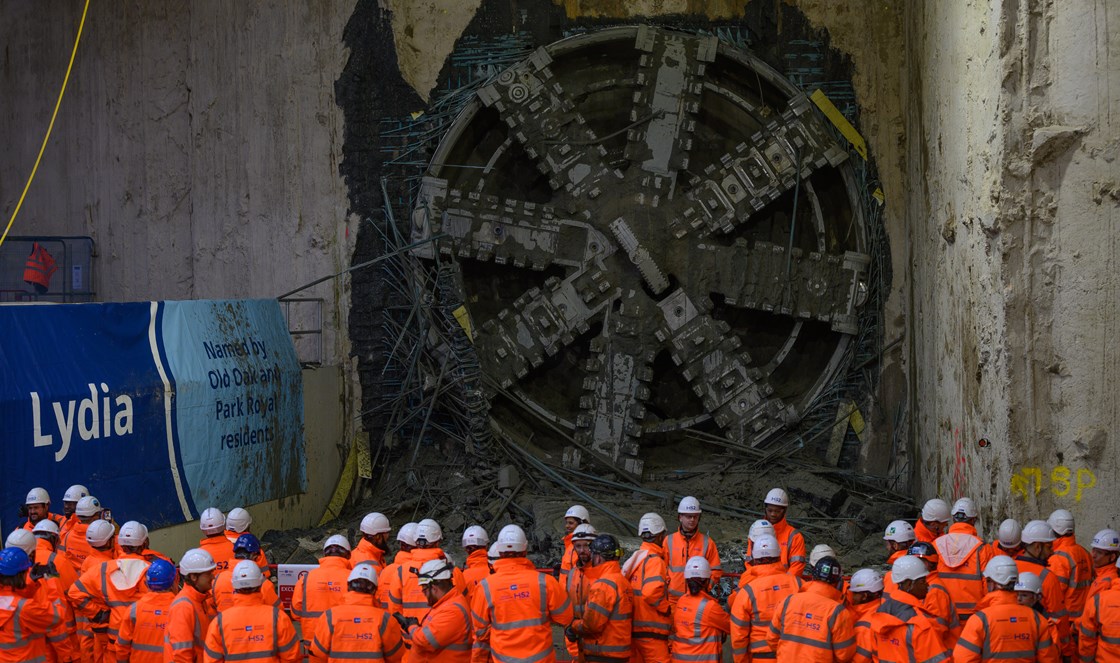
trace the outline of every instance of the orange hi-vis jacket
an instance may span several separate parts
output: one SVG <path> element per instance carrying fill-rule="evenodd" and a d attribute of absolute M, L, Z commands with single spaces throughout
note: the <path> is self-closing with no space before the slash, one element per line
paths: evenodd
<path fill-rule="evenodd" d="M 680 597 L 673 609 L 673 630 L 670 638 L 671 644 L 671 662 L 676 663 L 719 663 L 722 659 L 723 642 L 730 632 L 730 618 L 715 599 L 704 590 L 695 595 L 688 593 Z"/>
<path fill-rule="evenodd" d="M 342 603 L 327 610 L 314 622 L 306 621 L 309 631 L 304 634 L 304 638 L 311 641 L 310 660 L 314 663 L 332 663 L 359 660 L 384 660 L 394 663 L 401 661 L 405 652 L 399 626 L 389 613 L 377 606 L 373 595 L 357 592 L 347 592 Z"/>
<path fill-rule="evenodd" d="M 60 540 L 66 558 L 76 573 L 80 573 L 83 563 L 91 552 L 92 548 L 85 537 L 90 524 L 78 522 L 72 526 L 69 530 Z"/>
<path fill-rule="evenodd" d="M 738 587 L 740 590 L 756 577 L 756 567 L 748 563 L 740 575 Z M 789 556 L 788 549 L 781 549 L 780 562 L 784 573 L 789 571 Z M 746 557 L 749 559 L 753 557 L 753 541 L 747 538 Z M 796 576 L 800 579 L 800 573 Z"/>
<path fill-rule="evenodd" d="M 561 576 L 567 576 L 570 570 L 576 567 L 578 556 L 574 549 L 573 538 L 573 534 L 566 534 L 563 540 L 564 546 L 561 561 Z"/>
<path fill-rule="evenodd" d="M 47 539 L 38 539 L 34 556 L 33 563 L 53 568 L 58 574 L 58 578 L 66 591 L 78 579 L 78 574 L 63 554 L 53 548 Z"/>
<path fill-rule="evenodd" d="M 891 662 L 940 663 L 951 659 L 951 649 L 941 639 L 938 628 L 929 614 L 922 609 L 917 598 L 903 591 L 898 591 L 883 601 L 877 611 L 868 616 L 869 627 L 860 630 L 860 637 L 864 640 L 857 647 L 853 663 L 869 663 L 873 661 Z"/>
<path fill-rule="evenodd" d="M 390 598 L 392 606 L 399 606 L 399 611 L 406 617 L 411 617 L 420 620 L 430 609 L 419 582 L 418 574 L 412 572 L 413 567 L 418 571 L 426 562 L 436 560 L 446 560 L 446 556 L 440 548 L 418 548 L 413 550 L 409 567 L 401 567 L 401 583 L 398 587 L 395 581 L 390 589 L 393 593 Z M 452 579 L 455 591 L 462 592 L 465 587 L 461 570 L 456 567 L 452 570 Z"/>
<path fill-rule="evenodd" d="M 1050 630 L 1046 619 L 1033 609 L 1018 604 L 1015 592 L 998 590 L 985 597 L 987 605 L 969 618 L 953 652 L 953 663 L 985 663 L 989 662 L 1008 663 L 1058 663 L 1060 656 L 1059 648 L 1050 640 Z"/>
<path fill-rule="evenodd" d="M 90 617 L 83 614 L 71 600 L 75 614 L 80 650 L 83 656 L 83 663 L 105 663 L 110 659 L 107 655 L 108 641 L 108 622 L 97 624 L 90 621 Z M 79 577 L 91 568 L 98 567 L 103 562 L 115 559 L 116 547 L 104 551 L 91 548 L 79 571 Z M 68 589 L 66 597 L 70 600 Z"/>
<path fill-rule="evenodd" d="M 991 558 L 991 552 L 980 539 L 967 531 L 975 529 L 967 523 L 954 523 L 947 533 L 933 542 L 939 557 L 937 569 L 941 583 L 948 591 L 953 600 L 958 617 L 963 620 L 975 612 L 977 603 L 986 592 L 986 584 L 982 574 L 983 569 Z"/>
<path fill-rule="evenodd" d="M 79 518 L 75 513 L 68 517 L 63 516 L 64 521 L 60 524 L 59 539 L 61 552 L 65 553 L 65 538 L 69 531 L 80 522 Z"/>
<path fill-rule="evenodd" d="M 634 612 L 632 635 L 635 643 L 640 640 L 656 640 L 664 643 L 660 649 L 666 649 L 671 628 L 670 605 L 668 601 L 668 570 L 666 562 L 662 555 L 662 546 L 644 541 L 637 552 L 629 558 L 622 568 L 623 574 L 632 589 Z M 637 643 L 633 649 L 641 648 Z"/>
<path fill-rule="evenodd" d="M 1093 596 L 1114 586 L 1120 577 L 1120 570 L 1113 564 L 1107 564 L 1102 567 L 1098 567 L 1094 569 L 1094 578 L 1086 598 L 1086 605 Z"/>
<path fill-rule="evenodd" d="M 780 548 L 782 561 L 786 564 L 791 574 L 797 577 L 801 576 L 808 560 L 806 552 L 804 536 L 783 517 L 774 527 L 776 537 Z"/>
<path fill-rule="evenodd" d="M 452 590 L 439 599 L 424 618 L 420 624 L 411 626 L 407 638 L 411 645 L 408 660 L 420 663 L 469 663 L 471 656 L 472 627 L 468 604 L 460 591 Z"/>
<path fill-rule="evenodd" d="M 263 550 L 260 550 L 254 559 L 265 578 L 270 577 L 271 572 L 267 558 Z M 224 534 L 233 546 L 242 533 L 236 533 L 226 530 Z M 229 560 L 229 569 L 236 565 L 236 553 L 234 558 Z M 159 553 L 156 554 L 166 559 L 166 557 Z"/>
<path fill-rule="evenodd" d="M 479 582 L 490 575 L 490 570 L 487 550 L 484 548 L 470 552 L 466 560 L 466 567 L 462 572 L 467 593 L 468 607 L 471 598 L 476 587 Z"/>
<path fill-rule="evenodd" d="M 119 638 L 120 628 L 132 604 L 148 591 L 142 579 L 151 563 L 135 555 L 125 554 L 119 558 L 101 563 L 95 567 L 88 568 L 68 591 L 68 596 L 77 613 L 93 618 L 102 610 L 109 609 L 108 635 L 112 643 Z M 115 645 L 109 648 L 110 655 L 116 655 Z"/>
<path fill-rule="evenodd" d="M 871 617 L 883 604 L 885 597 L 854 605 L 850 603 L 850 596 L 845 592 L 845 602 L 854 624 L 853 629 L 856 645 L 856 651 L 853 661 L 864 663 L 872 661 L 872 654 L 874 650 L 873 637 L 871 630 Z M 889 598 L 888 594 L 883 596 Z"/>
<path fill-rule="evenodd" d="M 380 575 L 386 565 L 384 557 L 386 552 L 363 538 L 353 550 L 350 557 L 351 569 L 362 563 L 371 563 L 376 571 Z"/>
<path fill-rule="evenodd" d="M 1120 588 L 1114 586 L 1096 594 L 1087 602 L 1079 627 L 1078 653 L 1082 663 L 1120 663 Z"/>
<path fill-rule="evenodd" d="M 209 594 L 203 594 L 189 585 L 184 585 L 169 607 L 169 614 L 164 643 L 164 661 L 171 663 L 198 663 L 203 661 L 205 637 L 210 623 L 216 614 Z"/>
<path fill-rule="evenodd" d="M 883 575 L 883 582 L 884 586 L 883 595 L 887 596 L 897 589 L 897 583 L 894 583 L 892 571 L 888 570 Z M 886 565 L 889 569 L 897 559 L 908 554 L 905 549 L 900 551 L 896 551 L 889 556 Z M 845 591 L 845 596 L 847 601 L 847 591 Z"/>
<path fill-rule="evenodd" d="M 492 655 L 494 661 L 532 661 L 536 663 L 555 663 L 551 623 L 566 627 L 572 620 L 571 604 L 564 590 L 553 576 L 538 572 L 530 561 L 523 557 L 498 559 L 495 563 L 495 573 L 481 581 L 472 600 L 471 612 L 474 641 L 471 659 L 473 663 L 487 663 Z"/>
<path fill-rule="evenodd" d="M 309 639 L 316 620 L 328 609 L 342 603 L 347 589 L 350 567 L 347 558 L 327 556 L 320 559 L 318 568 L 310 571 L 295 585 L 291 602 L 291 613 L 293 622 L 302 626 L 305 639 Z"/>
<path fill-rule="evenodd" d="M 717 547 L 714 541 L 705 534 L 698 532 L 687 538 L 677 530 L 665 539 L 663 553 L 668 567 L 669 577 L 669 599 L 671 604 L 675 604 L 677 600 L 687 592 L 684 576 L 684 569 L 688 559 L 694 556 L 704 556 L 708 561 L 712 570 L 711 583 L 714 586 L 722 576 L 722 568 Z"/>
<path fill-rule="evenodd" d="M 633 614 L 633 603 L 632 588 L 622 575 L 618 561 L 607 561 L 597 566 L 585 568 L 589 583 L 587 599 L 582 619 L 582 652 L 593 661 L 629 661 L 631 654 L 631 637 Z"/>
<path fill-rule="evenodd" d="M 573 620 L 582 619 L 584 610 L 588 595 L 589 582 L 584 568 L 577 559 L 571 568 L 567 570 L 566 575 L 562 576 L 565 591 L 570 600 L 572 607 Z M 565 640 L 563 644 L 573 659 L 578 659 L 581 643 Z"/>
<path fill-rule="evenodd" d="M 261 602 L 259 593 L 237 594 L 234 607 L 223 613 L 219 613 L 209 626 L 204 645 L 204 663 L 219 663 L 248 660 L 266 663 L 299 663 L 302 658 L 295 629 L 291 621 L 278 606 L 266 606 Z"/>
<path fill-rule="evenodd" d="M 940 580 L 938 572 L 934 569 L 927 577 L 928 590 L 926 597 L 922 601 L 921 606 L 928 616 L 934 621 L 945 644 L 949 649 L 953 649 L 963 626 L 958 616 L 951 596 Z"/>
<path fill-rule="evenodd" d="M 922 541 L 927 542 L 932 544 L 939 537 L 924 524 L 920 518 L 914 523 L 915 541 L 917 542 Z"/>
<path fill-rule="evenodd" d="M 57 628 L 62 619 L 52 604 L 37 599 L 22 597 L 10 587 L 0 587 L 0 661 L 7 663 L 47 663 L 51 648 L 47 640 L 47 634 Z"/>
<path fill-rule="evenodd" d="M 781 563 L 754 565 L 754 577 L 734 597 L 730 612 L 732 655 L 735 663 L 748 663 L 753 660 L 773 659 L 774 654 L 767 642 L 770 624 L 775 612 L 787 598 L 800 590 L 800 580 L 787 573 Z"/>
<path fill-rule="evenodd" d="M 411 564 L 411 551 L 398 551 L 395 556 L 393 562 L 387 564 L 382 571 L 378 573 L 378 590 L 376 594 L 376 600 L 380 607 L 391 612 L 400 612 L 400 607 L 392 605 L 390 598 L 391 590 L 390 585 L 395 584 L 399 587 L 403 584 L 403 575 Z"/>
<path fill-rule="evenodd" d="M 239 560 L 236 559 L 232 544 L 224 534 L 218 534 L 211 536 L 206 536 L 201 539 L 198 547 L 211 555 L 214 560 L 216 567 L 216 572 L 220 572 L 234 567 Z"/>
<path fill-rule="evenodd" d="M 170 613 L 170 606 L 175 598 L 175 593 L 168 591 L 162 592 L 149 592 L 140 597 L 131 607 L 128 615 L 122 623 L 120 635 L 117 644 L 117 660 L 131 663 L 164 663 L 164 644 Z"/>
<path fill-rule="evenodd" d="M 46 514 L 46 519 L 50 520 L 58 526 L 60 530 L 65 523 L 65 518 L 61 515 L 49 512 Z M 34 527 L 30 520 L 26 520 L 22 525 L 22 529 L 33 531 Z"/>
<path fill-rule="evenodd" d="M 1048 561 L 1048 566 L 1065 586 L 1066 606 L 1070 620 L 1075 622 L 1080 619 L 1092 583 L 1094 568 L 1090 554 L 1077 543 L 1072 534 L 1057 538 L 1053 543 L 1053 554 Z M 1064 651 L 1065 655 L 1073 655 Z"/>
<path fill-rule="evenodd" d="M 31 252 L 25 263 L 23 278 L 26 283 L 41 285 L 44 289 L 49 288 L 50 279 L 54 272 L 58 269 L 55 261 L 48 251 L 37 242 L 34 242 Z"/>
<path fill-rule="evenodd" d="M 831 663 L 838 661 L 845 663 L 855 655 L 855 637 L 851 613 L 844 607 L 839 589 L 819 581 L 809 581 L 802 587 L 801 591 L 786 598 L 773 616 L 767 640 L 779 663 Z"/>
<path fill-rule="evenodd" d="M 34 591 L 34 599 L 52 605 L 61 619 L 56 627 L 47 633 L 48 646 L 48 660 L 52 662 L 56 660 L 65 661 L 80 659 L 82 650 L 75 614 L 67 597 L 66 590 L 60 578 L 47 576 L 29 583 L 26 592 Z"/>
<path fill-rule="evenodd" d="M 211 590 L 211 602 L 216 611 L 221 612 L 233 606 L 235 593 L 232 583 L 232 572 L 221 572 L 214 578 Z M 262 603 L 266 605 L 279 605 L 280 603 L 277 593 L 271 582 L 266 580 L 262 583 L 261 588 Z"/>
<path fill-rule="evenodd" d="M 1071 640 L 1071 631 L 1073 626 L 1066 608 L 1066 599 L 1065 588 L 1057 576 L 1040 560 L 1025 555 L 1015 559 L 1017 568 L 1020 573 L 1029 572 L 1039 575 L 1042 585 L 1041 601 L 1042 614 L 1054 624 L 1057 637 L 1055 644 L 1060 648 L 1064 655 L 1073 655 L 1074 646 Z"/>

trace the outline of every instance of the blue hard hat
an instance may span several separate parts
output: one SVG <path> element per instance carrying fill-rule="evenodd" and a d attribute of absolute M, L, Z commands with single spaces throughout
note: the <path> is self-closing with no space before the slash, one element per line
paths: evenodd
<path fill-rule="evenodd" d="M 251 533 L 242 533 L 236 540 L 233 547 L 235 552 L 241 551 L 245 551 L 253 555 L 257 555 L 261 551 L 259 539 Z"/>
<path fill-rule="evenodd" d="M 147 571 L 145 580 L 148 588 L 154 591 L 163 591 L 171 588 L 175 581 L 177 573 L 175 567 L 168 561 L 161 559 L 156 559 L 150 565 Z"/>
<path fill-rule="evenodd" d="M 29 557 L 22 549 L 11 547 L 0 550 L 0 576 L 16 576 L 30 569 L 32 565 Z"/>

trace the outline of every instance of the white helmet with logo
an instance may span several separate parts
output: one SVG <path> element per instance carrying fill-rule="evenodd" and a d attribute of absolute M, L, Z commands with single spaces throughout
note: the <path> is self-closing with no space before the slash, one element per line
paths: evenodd
<path fill-rule="evenodd" d="M 573 505 L 568 509 L 564 515 L 565 518 L 574 518 L 582 522 L 590 522 L 590 516 L 588 511 L 584 506 L 576 504 L 578 505 Z"/>
<path fill-rule="evenodd" d="M 364 517 L 360 525 L 360 531 L 369 535 L 375 535 L 381 533 L 388 533 L 391 529 L 390 522 L 386 516 L 378 512 L 371 512 Z"/>
<path fill-rule="evenodd" d="M 1000 523 L 998 531 L 998 539 L 1000 544 L 1005 548 L 1015 548 L 1022 544 L 1022 528 L 1016 519 L 1006 519 Z"/>
<path fill-rule="evenodd" d="M 195 548 L 187 551 L 183 556 L 179 563 L 179 570 L 183 575 L 208 572 L 215 569 L 216 565 L 211 554 L 204 550 Z"/>
<path fill-rule="evenodd" d="M 102 512 L 102 507 L 98 499 L 94 496 L 85 496 L 78 501 L 75 507 L 75 513 L 80 517 L 88 517 L 96 515 Z"/>
<path fill-rule="evenodd" d="M 710 563 L 704 556 L 693 556 L 687 560 L 684 571 L 684 579 L 698 578 L 710 579 L 712 574 Z"/>
<path fill-rule="evenodd" d="M 64 494 L 63 501 L 66 502 L 78 502 L 83 497 L 89 495 L 88 489 L 84 486 L 76 484 L 68 488 Z"/>
<path fill-rule="evenodd" d="M 639 536 L 650 535 L 654 536 L 666 531 L 666 525 L 664 520 L 659 514 L 650 512 L 643 515 L 640 520 L 638 529 Z"/>
<path fill-rule="evenodd" d="M 252 517 L 246 509 L 239 507 L 230 510 L 226 517 L 225 529 L 238 533 L 243 533 L 247 531 L 252 523 Z"/>
<path fill-rule="evenodd" d="M 764 500 L 764 504 L 785 507 L 789 507 L 789 500 L 786 491 L 780 488 L 774 488 L 769 491 Z"/>
<path fill-rule="evenodd" d="M 209 507 L 201 514 L 199 522 L 199 527 L 205 534 L 209 535 L 221 533 L 225 527 L 226 520 L 224 515 L 219 508 Z"/>
<path fill-rule="evenodd" d="M 997 584 L 1003 586 L 1018 579 L 1018 569 L 1015 561 L 1011 558 L 1005 555 L 997 555 L 990 560 L 983 570 L 983 576 L 993 581 Z M 1024 528 L 1024 537 L 1026 533 L 1026 528 Z"/>
<path fill-rule="evenodd" d="M 497 540 L 497 545 L 499 553 L 508 552 L 526 552 L 528 545 L 527 538 L 522 528 L 515 524 L 511 524 L 504 527 L 499 533 Z"/>
<path fill-rule="evenodd" d="M 438 522 L 432 519 L 428 518 L 420 521 L 417 525 L 415 535 L 418 543 L 422 540 L 429 544 L 435 543 L 441 541 L 443 537 L 442 529 Z"/>
<path fill-rule="evenodd" d="M 701 514 L 702 510 L 699 502 L 697 498 L 692 496 L 687 496 L 682 498 L 678 506 L 678 514 Z"/>
<path fill-rule="evenodd" d="M 591 541 L 597 537 L 598 533 L 594 526 L 588 523 L 582 523 L 576 527 L 572 534 L 572 541 L 581 540 Z"/>
<path fill-rule="evenodd" d="M 883 577 L 875 570 L 868 568 L 864 568 L 856 571 L 852 576 L 850 582 L 850 592 L 878 592 L 884 589 Z"/>
<path fill-rule="evenodd" d="M 1031 592 L 1035 594 L 1041 594 L 1042 590 L 1042 582 L 1040 576 L 1032 572 L 1021 572 L 1014 587 L 1015 592 L 1022 591 Z"/>
<path fill-rule="evenodd" d="M 367 580 L 376 586 L 378 582 L 378 576 L 377 571 L 373 564 L 369 562 L 363 562 L 358 564 L 353 568 L 348 577 L 348 582 L 359 580 Z"/>
<path fill-rule="evenodd" d="M 449 560 L 443 559 L 433 559 L 424 563 L 419 570 L 418 577 L 418 585 L 423 586 L 437 580 L 452 580 L 454 566 Z"/>
<path fill-rule="evenodd" d="M 905 555 L 900 557 L 893 562 L 891 571 L 892 579 L 895 583 L 900 583 L 907 580 L 914 580 L 929 576 L 929 571 L 925 563 L 921 558 L 909 555 Z"/>
<path fill-rule="evenodd" d="M 37 523 L 32 530 L 33 534 L 37 534 L 42 533 L 50 535 L 58 535 L 60 530 L 57 524 L 48 518 L 44 518 Z"/>
<path fill-rule="evenodd" d="M 1120 532 L 1110 529 L 1105 529 L 1098 532 L 1092 540 L 1091 548 L 1109 552 L 1115 552 L 1120 551 Z"/>
<path fill-rule="evenodd" d="M 978 511 L 973 499 L 966 497 L 962 497 L 955 502 L 950 512 L 954 516 L 962 515 L 966 518 L 974 518 L 978 517 Z"/>
<path fill-rule="evenodd" d="M 890 523 L 887 527 L 884 534 L 883 540 L 901 543 L 913 542 L 916 538 L 915 532 L 912 525 L 905 521 L 901 520 L 897 520 Z"/>
<path fill-rule="evenodd" d="M 757 542 L 758 537 L 767 535 L 776 537 L 776 533 L 772 524 L 768 521 L 764 519 L 753 521 L 748 533 L 748 538 L 752 541 Z"/>
<path fill-rule="evenodd" d="M 148 530 L 146 526 L 136 521 L 128 521 L 121 526 L 117 541 L 120 546 L 142 546 L 148 537 Z"/>
<path fill-rule="evenodd" d="M 462 537 L 462 547 L 472 546 L 487 547 L 490 543 L 488 535 L 483 527 L 478 525 L 472 525 L 465 530 Z"/>
<path fill-rule="evenodd" d="M 752 553 L 752 559 L 779 558 L 781 553 L 779 544 L 777 540 L 774 536 L 764 534 L 753 540 Z"/>
<path fill-rule="evenodd" d="M 241 560 L 234 568 L 232 572 L 231 582 L 234 589 L 243 589 L 258 588 L 263 584 L 264 580 L 263 574 L 257 564 L 254 560 Z"/>
<path fill-rule="evenodd" d="M 39 504 L 47 504 L 51 501 L 49 495 L 45 489 L 40 487 L 37 487 L 30 490 L 26 497 L 25 503 L 26 505 Z"/>
<path fill-rule="evenodd" d="M 1038 520 L 1031 520 L 1023 528 L 1021 536 L 1022 542 L 1026 544 L 1031 544 L 1041 542 L 1050 542 L 1054 541 L 1056 537 L 1051 527 L 1046 521 Z"/>

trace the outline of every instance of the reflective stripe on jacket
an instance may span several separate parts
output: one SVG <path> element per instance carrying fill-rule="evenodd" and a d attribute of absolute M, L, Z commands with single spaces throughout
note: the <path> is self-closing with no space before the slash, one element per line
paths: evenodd
<path fill-rule="evenodd" d="M 347 558 L 331 556 L 320 558 L 319 567 L 310 571 L 295 585 L 291 603 L 291 614 L 293 622 L 303 625 L 304 639 L 308 639 L 314 628 L 314 622 L 328 609 L 342 603 L 347 590 L 350 567 Z"/>
<path fill-rule="evenodd" d="M 164 644 L 170 613 L 170 606 L 176 595 L 170 591 L 165 592 L 149 592 L 141 597 L 130 607 L 128 615 L 122 622 L 120 635 L 117 642 L 117 660 L 133 663 L 165 663 L 164 654 Z"/>
<path fill-rule="evenodd" d="M 237 594 L 234 606 L 217 616 L 208 627 L 204 648 L 204 663 L 216 663 L 249 660 L 265 663 L 298 663 L 302 657 L 298 644 L 296 631 L 290 619 L 276 606 L 262 605 L 259 593 Z"/>
<path fill-rule="evenodd" d="M 314 622 L 304 621 L 310 630 L 304 634 L 304 639 L 311 640 L 310 660 L 316 663 L 333 663 L 351 660 L 384 660 L 394 663 L 402 660 L 405 652 L 399 625 L 386 611 L 376 606 L 374 596 L 356 592 L 347 592 L 343 603 L 327 610 Z"/>
<path fill-rule="evenodd" d="M 841 602 L 840 590 L 820 581 L 810 581 L 803 586 L 800 592 L 787 597 L 772 619 L 767 641 L 776 654 L 776 661 L 794 663 L 828 663 L 851 660 L 855 652 L 855 639 L 851 615 Z"/>
<path fill-rule="evenodd" d="M 581 630 L 584 635 L 581 644 L 585 656 L 591 661 L 607 661 L 614 660 L 629 661 L 631 653 L 631 639 L 633 612 L 632 588 L 622 575 L 618 561 L 608 561 L 587 569 L 589 582 L 588 597 L 583 614 Z"/>
<path fill-rule="evenodd" d="M 774 659 L 775 655 L 767 641 L 770 624 L 775 612 L 787 597 L 799 592 L 801 583 L 798 579 L 785 572 L 782 564 L 753 565 L 754 576 L 733 599 L 730 615 L 730 632 L 733 658 L 736 663 L 746 663 L 752 660 Z"/>
<path fill-rule="evenodd" d="M 49 645 L 45 635 L 56 627 L 61 619 L 54 607 L 49 603 L 34 599 L 21 598 L 13 593 L 10 587 L 0 587 L 0 661 L 7 663 L 47 663 Z"/>
<path fill-rule="evenodd" d="M 436 560 L 446 560 L 446 556 L 440 548 L 416 548 L 411 553 L 411 563 L 408 568 L 400 567 L 401 583 L 399 587 L 399 593 L 394 596 L 394 604 L 397 604 L 399 599 L 400 612 L 405 616 L 421 620 L 430 608 L 419 584 L 419 578 L 417 574 L 412 572 L 412 568 L 419 570 L 426 562 Z M 454 591 L 462 592 L 465 585 L 461 570 L 456 567 L 452 569 L 452 578 Z"/>
<path fill-rule="evenodd" d="M 214 578 L 211 591 L 212 603 L 216 611 L 221 612 L 233 606 L 235 593 L 232 584 L 232 571 L 225 571 L 217 574 Z M 267 605 L 279 605 L 280 602 L 275 589 L 270 581 L 266 580 L 262 583 L 261 588 L 262 604 Z"/>
<path fill-rule="evenodd" d="M 730 631 L 730 620 L 728 615 L 711 595 L 704 592 L 696 594 L 686 594 L 677 601 L 673 611 L 673 631 L 671 637 L 671 660 L 675 663 L 719 663 L 722 657 L 723 641 Z"/>
<path fill-rule="evenodd" d="M 441 598 L 431 609 L 420 624 L 412 627 L 407 637 L 411 643 L 410 660 L 427 663 L 468 663 L 471 659 L 471 625 L 469 608 L 462 593 L 453 589 Z"/>
<path fill-rule="evenodd" d="M 668 601 L 668 568 L 660 546 L 643 541 L 640 550 L 646 553 L 627 578 L 632 590 L 634 615 L 632 633 L 634 638 L 650 638 L 667 640 L 671 629 L 670 605 Z"/>
<path fill-rule="evenodd" d="M 565 591 L 551 575 L 539 573 L 530 561 L 523 557 L 498 559 L 495 563 L 495 572 L 480 583 L 471 604 L 471 613 L 474 641 L 471 660 L 480 663 L 486 662 L 491 655 L 497 663 L 525 660 L 548 663 L 555 661 L 551 623 L 566 627 L 572 620 L 572 608 Z"/>
<path fill-rule="evenodd" d="M 169 608 L 169 614 L 164 643 L 164 660 L 174 663 L 197 663 L 203 660 L 205 638 L 209 625 L 215 614 L 209 595 L 202 594 L 189 585 L 185 585 L 176 596 Z"/>
<path fill-rule="evenodd" d="M 986 592 L 986 582 L 981 572 L 991 556 L 991 551 L 980 539 L 967 532 L 973 528 L 965 523 L 953 523 L 948 533 L 938 538 L 934 543 L 939 558 L 937 569 L 941 583 L 948 591 L 952 599 L 959 618 L 964 619 L 977 610 L 977 604 Z"/>
<path fill-rule="evenodd" d="M 1078 652 L 1080 660 L 1084 663 L 1120 663 L 1120 589 L 1113 588 L 1094 595 L 1086 606 L 1079 629 Z"/>
<path fill-rule="evenodd" d="M 985 597 L 987 605 L 969 618 L 953 652 L 953 663 L 985 663 L 990 661 L 1004 663 L 1058 663 L 1060 656 L 1059 648 L 1051 641 L 1048 627 L 1043 617 L 1033 609 L 1018 604 L 1015 592 L 997 590 Z"/>
<path fill-rule="evenodd" d="M 669 576 L 669 602 L 675 604 L 678 599 L 686 593 L 686 584 L 684 578 L 684 568 L 688 559 L 694 556 L 703 556 L 708 560 L 712 570 L 711 585 L 717 584 L 722 574 L 722 569 L 716 544 L 705 534 L 698 532 L 686 539 L 679 531 L 667 536 L 664 546 L 664 554 L 668 568 Z"/>
<path fill-rule="evenodd" d="M 806 553 L 804 536 L 784 518 L 774 525 L 775 533 L 781 552 L 781 559 L 786 565 L 790 573 L 796 577 L 801 577 L 808 560 Z"/>

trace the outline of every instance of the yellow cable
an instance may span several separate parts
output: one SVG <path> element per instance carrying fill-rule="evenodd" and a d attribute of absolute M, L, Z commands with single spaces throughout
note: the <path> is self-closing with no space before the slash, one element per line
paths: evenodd
<path fill-rule="evenodd" d="M 50 137 L 68 82 L 75 59 L 85 22 L 90 0 L 86 0 L 78 30 L 65 76 L 44 138 L 32 170 L 6 228 L 0 238 L 0 246 L 4 242 L 21 208 L 27 193 L 36 174 Z"/>

